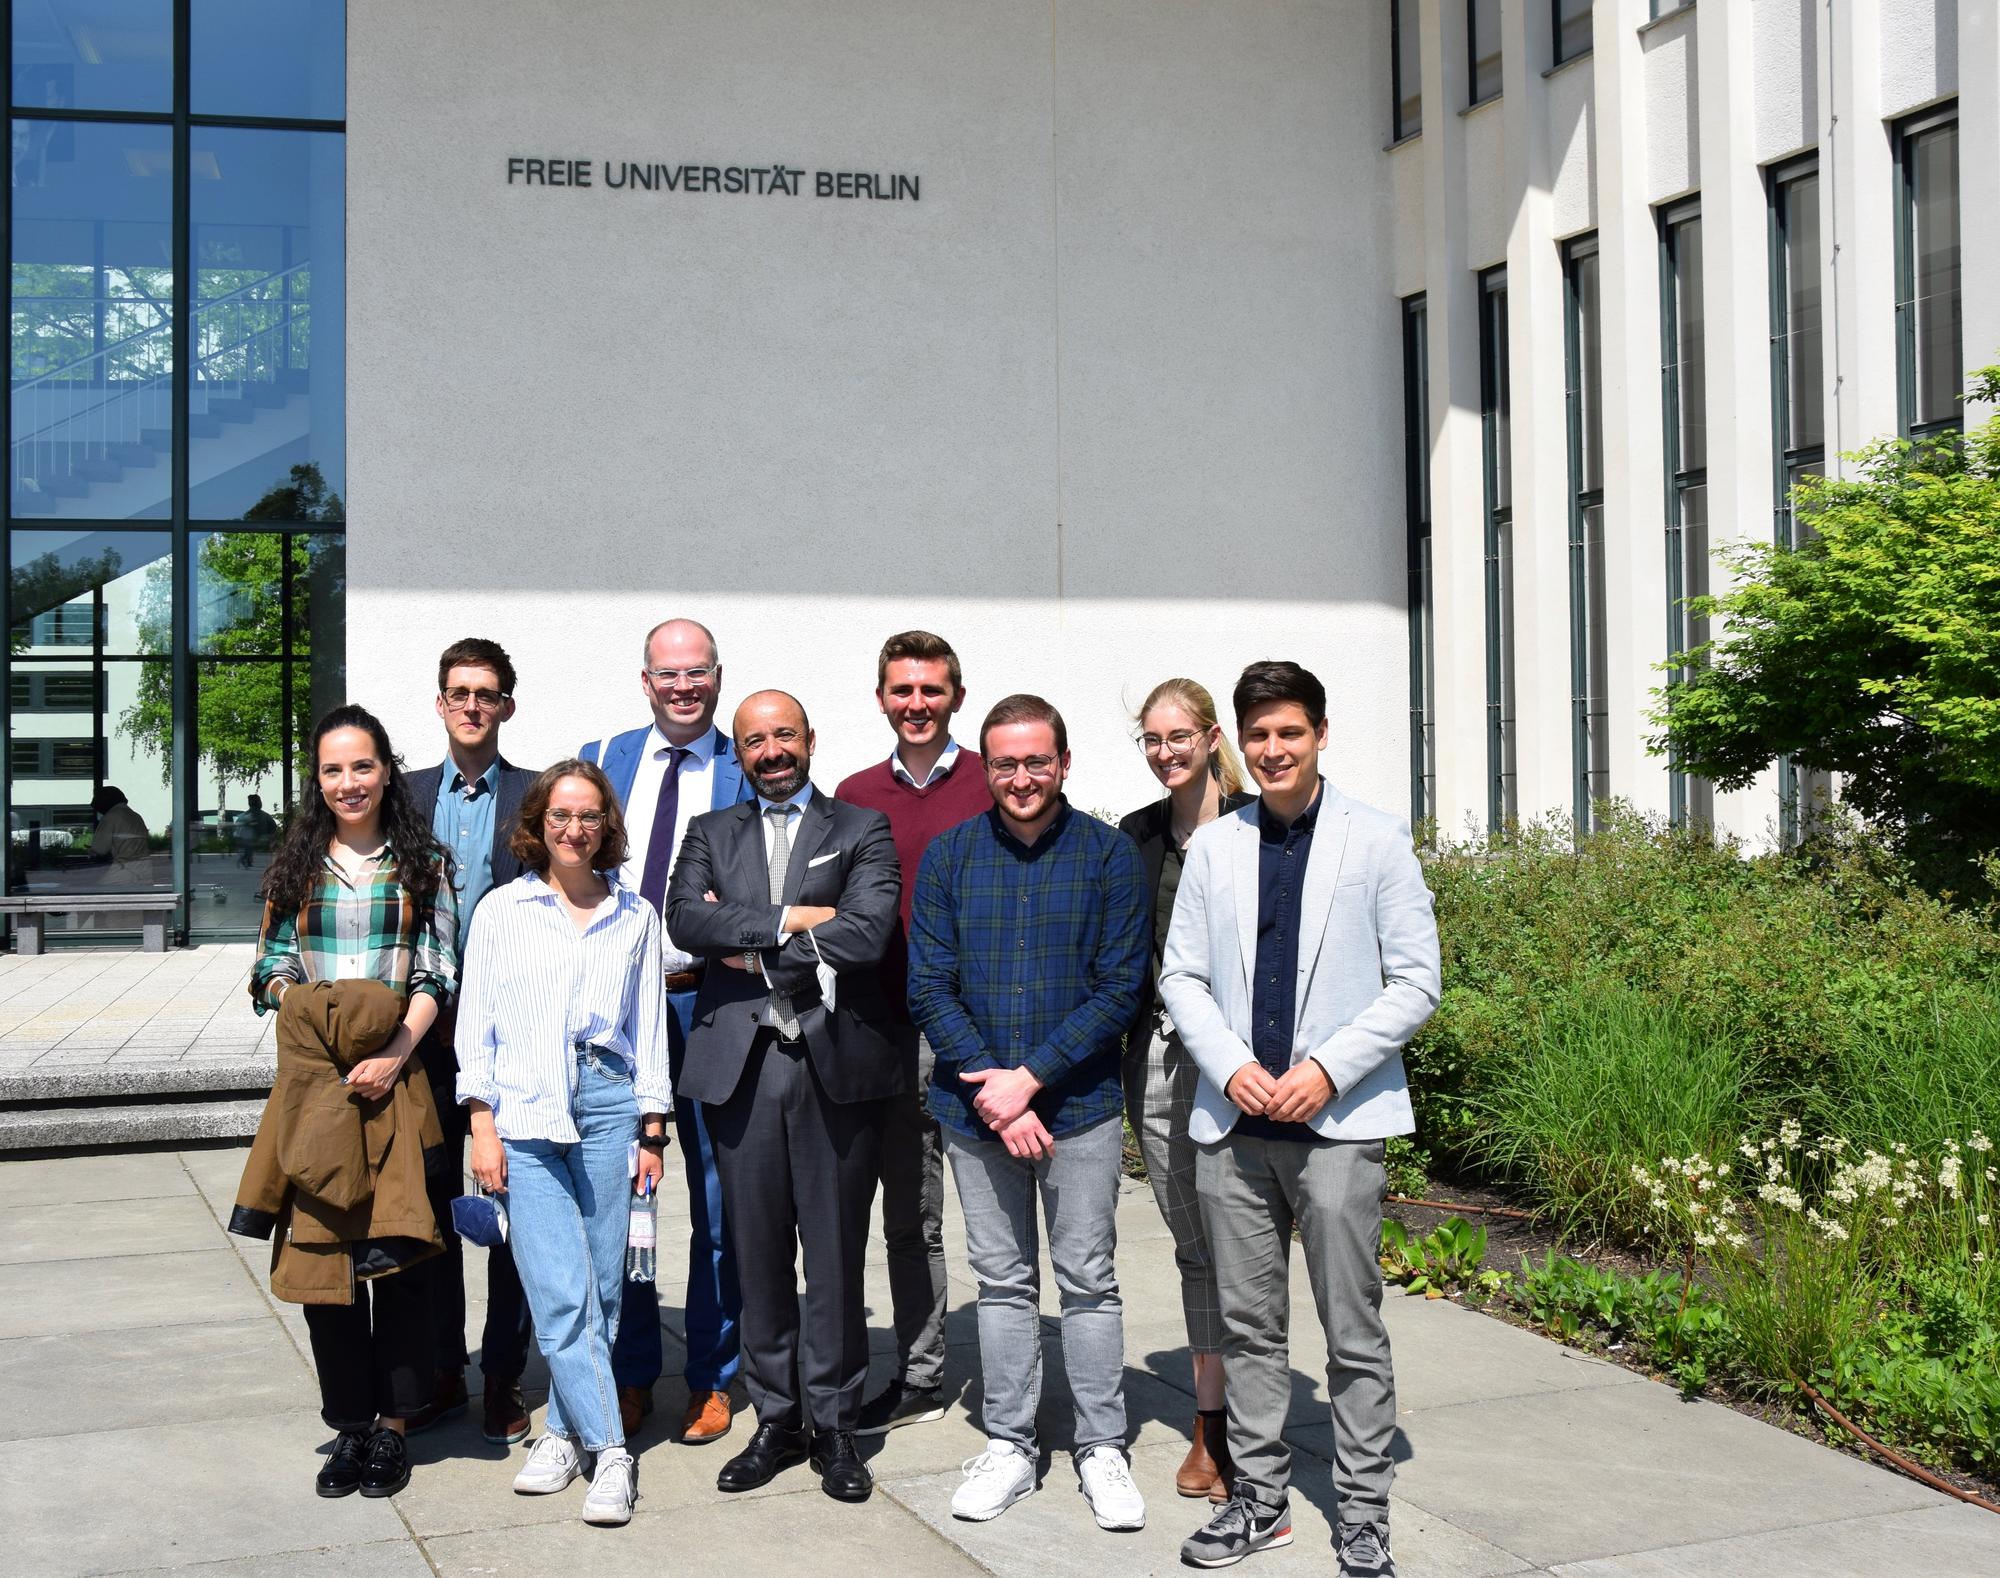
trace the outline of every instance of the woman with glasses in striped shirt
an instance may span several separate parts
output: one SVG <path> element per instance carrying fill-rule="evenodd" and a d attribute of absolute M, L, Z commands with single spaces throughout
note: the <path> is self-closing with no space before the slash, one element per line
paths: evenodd
<path fill-rule="evenodd" d="M 289 986 L 303 982 L 378 979 L 408 998 L 402 1023 L 388 1042 L 350 1069 L 346 1083 L 364 1099 L 388 1096 L 416 1051 L 450 1060 L 450 1049 L 427 1046 L 427 1034 L 456 989 L 457 910 L 445 852 L 431 833 L 429 814 L 413 806 L 386 731 L 378 719 L 358 705 L 343 705 L 321 717 L 312 735 L 314 781 L 273 856 L 264 881 L 265 911 L 250 990 L 259 1015 L 276 1009 Z M 320 1495 L 392 1496 L 409 1482 L 403 1421 L 430 1400 L 436 1371 L 431 1265 L 422 1263 L 356 1283 L 352 1303 L 304 1305 L 325 1422 L 339 1434 L 315 1482 Z"/>
<path fill-rule="evenodd" d="M 660 1179 L 670 1097 L 663 927 L 653 906 L 617 876 L 628 854 L 623 822 L 611 784 L 596 765 L 572 758 L 546 770 L 524 795 L 510 846 L 526 870 L 484 899 L 468 951 L 458 1021 L 458 1099 L 470 1109 L 471 1171 L 482 1187 L 508 1195 L 509 1238 L 551 1378 L 546 1426 L 512 1485 L 519 1494 L 557 1493 L 592 1466 L 584 1522 L 623 1525 L 636 1498 L 635 1463 L 626 1449 L 611 1361 L 622 1300 L 634 1141 L 637 1187 L 650 1192 Z"/>

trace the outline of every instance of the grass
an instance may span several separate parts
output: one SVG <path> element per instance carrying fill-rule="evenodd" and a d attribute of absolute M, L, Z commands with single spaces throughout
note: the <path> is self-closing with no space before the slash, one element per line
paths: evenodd
<path fill-rule="evenodd" d="M 1839 1135 L 1854 1145 L 1889 1152 L 1898 1142 L 1922 1153 L 1938 1154 L 1949 1141 L 1966 1142 L 1974 1128 L 2000 1139 L 2000 991 L 1986 985 L 1955 1006 L 1877 1030 L 1858 1029 L 1834 1049 L 1821 1083 L 1800 1101 L 1810 1125 L 1819 1131 Z"/>

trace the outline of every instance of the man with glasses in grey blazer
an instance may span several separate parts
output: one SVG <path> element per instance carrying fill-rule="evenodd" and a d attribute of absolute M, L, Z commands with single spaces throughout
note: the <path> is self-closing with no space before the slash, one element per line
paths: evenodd
<path fill-rule="evenodd" d="M 1262 798 L 1201 828 L 1190 842 L 1164 956 L 1160 996 L 1202 1075 L 1190 1124 L 1204 1224 L 1220 1285 L 1230 1451 L 1237 1471 L 1231 1499 L 1181 1549 L 1190 1565 L 1217 1567 L 1292 1541 L 1288 1494 L 1291 1453 L 1282 1436 L 1291 1389 L 1288 1338 L 1290 1241 L 1297 1230 L 1328 1348 L 1327 1384 L 1335 1435 L 1339 1569 L 1344 1578 L 1393 1578 L 1388 1525 L 1396 1399 L 1378 1263 L 1386 1138 L 1414 1128 L 1400 1051 L 1438 1005 L 1440 968 L 1433 904 L 1404 823 L 1341 794 L 1317 769 L 1327 738 L 1324 685 L 1294 662 L 1258 662 L 1245 669 L 1233 692 L 1239 744 Z"/>

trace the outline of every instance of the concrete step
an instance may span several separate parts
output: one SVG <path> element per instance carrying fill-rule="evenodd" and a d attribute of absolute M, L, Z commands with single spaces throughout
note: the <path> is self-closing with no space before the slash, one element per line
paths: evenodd
<path fill-rule="evenodd" d="M 127 1052 L 104 1064 L 42 1065 L 0 1074 L 0 1110 L 25 1105 L 107 1104 L 147 1098 L 186 1099 L 197 1097 L 254 1096 L 260 1101 L 268 1093 L 275 1075 L 275 1056 L 206 1057 L 140 1062 Z"/>
<path fill-rule="evenodd" d="M 97 1150 L 149 1143 L 245 1138 L 254 1135 L 264 1107 L 262 1096 L 253 1098 L 154 1102 L 91 1106 L 44 1106 L 0 1111 L 0 1152 Z"/>

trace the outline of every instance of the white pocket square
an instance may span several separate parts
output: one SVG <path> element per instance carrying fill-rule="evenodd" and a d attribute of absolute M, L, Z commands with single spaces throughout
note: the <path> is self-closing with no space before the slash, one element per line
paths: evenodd
<path fill-rule="evenodd" d="M 838 857 L 841 852 L 836 850 L 809 860 L 807 864 L 807 869 L 819 866 Z"/>

